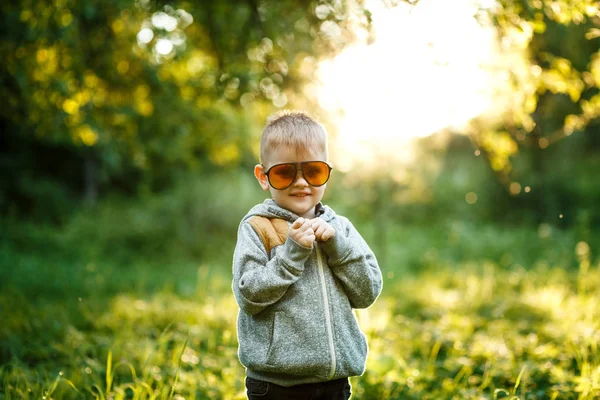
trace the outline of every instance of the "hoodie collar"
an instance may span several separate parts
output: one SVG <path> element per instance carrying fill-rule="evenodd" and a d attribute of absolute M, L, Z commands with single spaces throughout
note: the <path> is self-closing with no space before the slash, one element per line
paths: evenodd
<path fill-rule="evenodd" d="M 299 216 L 292 212 L 279 206 L 273 199 L 267 199 L 263 202 L 253 207 L 248 213 L 246 219 L 256 215 L 271 218 L 280 218 L 290 222 L 295 221 Z M 331 220 L 335 214 L 331 208 L 319 202 L 315 207 L 315 215 L 327 221 Z"/>

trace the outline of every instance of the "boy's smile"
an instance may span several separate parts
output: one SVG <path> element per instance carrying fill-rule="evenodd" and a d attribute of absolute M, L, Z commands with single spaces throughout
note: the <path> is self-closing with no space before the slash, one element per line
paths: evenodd
<path fill-rule="evenodd" d="M 264 166 L 258 164 L 255 168 L 255 174 L 263 190 L 269 190 L 274 201 L 281 207 L 293 212 L 301 217 L 308 218 L 314 218 L 315 206 L 321 201 L 325 191 L 326 185 L 316 187 L 309 184 L 306 180 L 301 170 L 297 171 L 296 178 L 292 185 L 285 189 L 281 190 L 274 189 L 269 183 L 265 173 L 271 166 L 284 163 L 298 163 L 306 161 L 326 161 L 326 155 L 321 152 L 284 147 L 280 147 L 271 153 Z"/>

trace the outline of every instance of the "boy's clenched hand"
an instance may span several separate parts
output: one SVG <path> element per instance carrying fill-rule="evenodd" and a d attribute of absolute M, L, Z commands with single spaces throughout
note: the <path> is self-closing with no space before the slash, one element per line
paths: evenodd
<path fill-rule="evenodd" d="M 311 248 L 316 238 L 315 233 L 311 225 L 311 220 L 309 220 L 301 217 L 292 223 L 289 229 L 289 236 L 295 241 L 299 244 L 305 247 Z"/>
<path fill-rule="evenodd" d="M 335 229 L 331 225 L 321 218 L 318 217 L 311 220 L 310 221 L 316 240 L 319 241 L 324 242 L 335 236 Z"/>

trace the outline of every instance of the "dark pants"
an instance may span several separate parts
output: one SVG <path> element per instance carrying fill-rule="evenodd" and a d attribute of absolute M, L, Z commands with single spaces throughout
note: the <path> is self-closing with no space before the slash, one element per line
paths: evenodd
<path fill-rule="evenodd" d="M 298 385 L 289 387 L 284 387 L 271 383 L 247 377 L 246 382 L 247 394 L 249 400 L 342 400 L 349 400 L 351 393 L 351 389 L 350 384 L 347 378 L 324 382 Z"/>

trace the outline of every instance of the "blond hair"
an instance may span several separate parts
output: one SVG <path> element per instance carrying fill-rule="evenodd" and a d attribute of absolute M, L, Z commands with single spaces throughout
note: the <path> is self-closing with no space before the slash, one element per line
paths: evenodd
<path fill-rule="evenodd" d="M 268 157 L 269 153 L 281 147 L 296 148 L 306 151 L 323 152 L 327 158 L 327 133 L 323 125 L 312 118 L 305 111 L 287 110 L 283 110 L 272 115 L 267 119 L 267 123 L 262 134 L 260 146 L 260 161 L 264 164 Z"/>

